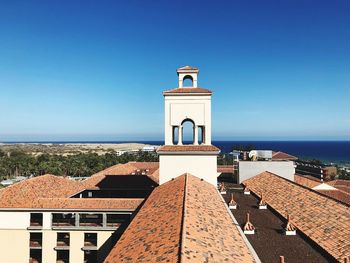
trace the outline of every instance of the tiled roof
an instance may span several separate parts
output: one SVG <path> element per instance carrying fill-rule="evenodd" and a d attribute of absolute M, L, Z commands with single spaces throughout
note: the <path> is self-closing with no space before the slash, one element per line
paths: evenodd
<path fill-rule="evenodd" d="M 111 175 L 130 175 L 133 173 L 137 172 L 137 170 L 148 170 L 147 175 L 148 176 L 153 180 L 158 183 L 159 181 L 159 174 L 157 171 L 159 168 L 159 162 L 128 162 L 130 163 L 122 164 L 118 164 L 107 168 L 93 175 L 89 178 L 84 181 L 83 182 L 86 188 L 92 188 L 94 187 L 106 177 L 104 176 Z"/>
<path fill-rule="evenodd" d="M 345 203 L 349 205 L 350 205 L 350 194 L 346 192 L 342 191 L 338 189 L 336 190 L 317 190 L 317 192 L 319 192 L 330 197 Z"/>
<path fill-rule="evenodd" d="M 312 176 L 303 175 L 297 174 L 295 174 L 294 177 L 294 182 L 301 185 L 306 186 L 304 187 L 312 188 L 321 184 L 320 180 Z"/>
<path fill-rule="evenodd" d="M 79 198 L 40 198 L 35 200 L 31 203 L 31 207 L 27 207 L 25 208 L 46 209 L 82 209 L 105 210 L 114 210 L 118 209 L 127 210 L 135 210 L 140 206 L 144 199 L 140 198 L 135 199 L 117 198 L 83 198 L 85 199 Z"/>
<path fill-rule="evenodd" d="M 177 69 L 177 71 L 186 70 L 198 70 L 198 68 L 190 66 L 186 65 L 188 66 L 181 67 Z"/>
<path fill-rule="evenodd" d="M 350 194 L 350 180 L 347 180 L 338 179 L 334 180 L 326 183 L 333 186 L 338 189 L 344 191 Z"/>
<path fill-rule="evenodd" d="M 154 190 L 106 259 L 105 262 L 219 262 L 254 262 L 253 257 L 237 227 L 233 222 L 224 202 L 214 186 L 191 175 L 185 174 L 158 187 Z"/>
<path fill-rule="evenodd" d="M 189 87 L 186 87 L 182 88 L 176 88 L 169 90 L 163 92 L 163 95 L 182 94 L 188 94 L 186 95 L 192 94 L 196 95 L 203 94 L 208 95 L 212 94 L 212 91 L 207 89 L 196 87 L 198 88 Z"/>
<path fill-rule="evenodd" d="M 292 155 L 279 151 L 277 152 L 273 152 L 272 155 L 272 159 L 275 160 L 298 160 L 298 157 L 296 157 Z"/>
<path fill-rule="evenodd" d="M 52 175 L 44 175 L 21 181 L 0 191 L 0 208 L 28 208 L 32 209 L 36 208 L 53 209 L 66 209 L 70 208 L 75 209 L 113 209 L 117 208 L 124 209 L 135 209 L 139 206 L 143 199 L 104 199 L 86 198 L 82 199 L 76 198 L 68 198 L 86 189 L 98 189 L 97 185 L 104 180 L 107 175 L 129 175 L 140 170 L 144 171 L 151 179 L 155 181 L 159 180 L 159 175 L 158 171 L 159 167 L 159 162 L 131 162 L 126 164 L 119 164 L 108 168 L 98 173 L 83 181 L 78 181 L 70 180 L 64 177 Z"/>
<path fill-rule="evenodd" d="M 212 145 L 166 145 L 159 147 L 157 151 L 158 153 L 161 152 L 220 152 L 220 149 Z"/>
<path fill-rule="evenodd" d="M 85 187 L 79 182 L 73 181 L 66 178 L 47 174 L 22 181 L 10 186 L 1 191 L 0 200 L 0 208 L 21 208 L 32 207 L 33 201 L 39 198 L 63 198 L 68 197 L 72 195 L 77 192 L 81 191 Z"/>
<path fill-rule="evenodd" d="M 217 168 L 217 172 L 222 173 L 233 173 L 233 165 L 218 165 Z"/>
<path fill-rule="evenodd" d="M 350 207 L 342 203 L 336 201 L 314 191 L 306 188 L 283 178 L 269 172 L 264 172 L 243 182 L 243 184 L 248 185 L 251 191 L 257 194 L 264 193 L 266 203 L 284 217 L 286 218 L 288 213 L 292 216 L 294 225 L 302 232 L 336 259 L 340 261 L 346 256 L 350 255 Z"/>

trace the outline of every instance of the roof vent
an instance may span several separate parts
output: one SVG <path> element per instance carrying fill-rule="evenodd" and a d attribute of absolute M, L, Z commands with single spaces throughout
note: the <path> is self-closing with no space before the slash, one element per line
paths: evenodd
<path fill-rule="evenodd" d="M 263 196 L 263 193 L 261 193 L 261 196 L 259 204 L 259 209 L 267 209 L 267 205 Z"/>
<path fill-rule="evenodd" d="M 233 197 L 233 195 L 231 192 L 231 200 L 229 202 L 229 209 L 237 209 L 237 204 Z"/>
<path fill-rule="evenodd" d="M 285 234 L 288 235 L 296 235 L 296 228 L 291 221 L 291 217 L 288 213 L 287 215 L 287 224 L 285 228 Z"/>
<path fill-rule="evenodd" d="M 254 225 L 250 222 L 250 215 L 248 212 L 247 215 L 246 222 L 243 229 L 244 234 L 255 234 L 255 229 Z"/>
<path fill-rule="evenodd" d="M 226 194 L 227 193 L 226 190 L 224 183 L 222 183 L 220 189 L 220 194 Z"/>
<path fill-rule="evenodd" d="M 246 195 L 250 195 L 250 190 L 247 185 L 246 185 L 244 189 L 244 194 Z"/>

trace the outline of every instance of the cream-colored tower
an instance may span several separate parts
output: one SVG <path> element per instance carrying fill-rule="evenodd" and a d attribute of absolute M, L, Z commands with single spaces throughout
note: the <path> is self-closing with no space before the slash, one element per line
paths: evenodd
<path fill-rule="evenodd" d="M 211 101 L 212 91 L 198 87 L 197 82 L 199 69 L 188 66 L 177 69 L 179 81 L 179 86 L 177 88 L 163 92 L 165 100 L 165 145 L 159 148 L 158 151 L 160 162 L 160 184 L 168 181 L 186 172 L 190 173 L 215 185 L 217 184 L 217 156 L 220 150 L 211 144 Z M 192 141 L 187 145 L 183 140 L 183 130 L 185 122 L 189 122 L 192 126 Z M 184 80 L 189 79 L 193 84 L 188 87 L 184 87 Z"/>

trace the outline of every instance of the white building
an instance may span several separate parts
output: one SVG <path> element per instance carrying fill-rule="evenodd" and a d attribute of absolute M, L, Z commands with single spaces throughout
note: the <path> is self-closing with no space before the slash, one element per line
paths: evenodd
<path fill-rule="evenodd" d="M 190 173 L 207 181 L 214 185 L 217 185 L 217 156 L 221 150 L 211 144 L 211 101 L 212 91 L 197 87 L 199 69 L 188 66 L 177 69 L 179 86 L 176 88 L 163 92 L 165 100 L 165 145 L 157 149 L 159 155 L 160 169 L 159 183 L 162 184 L 176 177 L 185 173 Z M 192 140 L 189 144 L 185 145 L 183 141 L 184 123 L 190 123 L 192 127 Z M 183 87 L 184 79 L 189 79 L 192 83 L 191 87 Z"/>

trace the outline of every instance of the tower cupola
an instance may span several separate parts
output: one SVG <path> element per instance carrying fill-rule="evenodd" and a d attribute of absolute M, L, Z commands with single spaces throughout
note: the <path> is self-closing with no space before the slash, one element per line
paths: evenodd
<path fill-rule="evenodd" d="M 187 79 L 191 80 L 192 84 L 191 88 L 192 87 L 197 88 L 198 84 L 198 79 L 199 69 L 194 67 L 188 66 L 183 66 L 185 67 L 178 68 L 177 71 L 179 82 L 179 88 L 183 88 L 184 86 L 184 81 Z"/>

